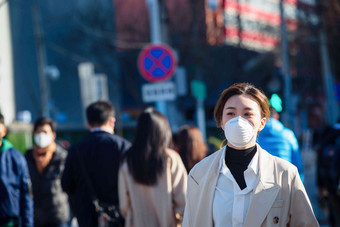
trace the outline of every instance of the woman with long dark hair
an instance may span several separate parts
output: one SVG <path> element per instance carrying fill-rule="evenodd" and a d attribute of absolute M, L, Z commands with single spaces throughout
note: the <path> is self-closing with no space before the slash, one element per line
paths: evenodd
<path fill-rule="evenodd" d="M 168 148 L 171 138 L 171 133 L 168 121 L 164 115 L 152 108 L 147 108 L 141 115 L 138 120 L 135 139 L 132 146 L 125 154 L 123 158 L 119 173 L 119 192 L 120 208 L 121 212 L 126 219 L 125 226 L 148 226 L 150 227 L 175 226 L 181 222 L 182 216 L 184 211 L 187 173 L 179 155 L 174 151 Z"/>

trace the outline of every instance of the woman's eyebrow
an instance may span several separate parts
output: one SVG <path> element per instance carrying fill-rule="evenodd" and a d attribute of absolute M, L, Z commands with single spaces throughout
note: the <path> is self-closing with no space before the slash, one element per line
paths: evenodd
<path fill-rule="evenodd" d="M 237 108 L 230 106 L 232 107 L 226 107 L 225 110 L 232 109 L 230 110 L 234 110 Z M 253 109 L 254 108 L 246 107 L 242 110 L 248 110 L 252 111 Z"/>

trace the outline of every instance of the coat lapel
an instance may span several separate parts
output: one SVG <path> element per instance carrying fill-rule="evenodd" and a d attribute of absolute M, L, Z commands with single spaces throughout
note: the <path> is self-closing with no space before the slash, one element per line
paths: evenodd
<path fill-rule="evenodd" d="M 215 190 L 219 175 L 219 163 L 225 147 L 223 148 L 213 154 L 206 159 L 203 168 L 199 168 L 199 172 L 197 172 L 195 167 L 190 171 L 189 177 L 192 177 L 196 182 L 198 186 L 192 188 L 192 190 L 195 189 L 195 191 L 192 191 L 188 196 L 192 200 L 194 205 L 193 209 L 193 213 L 195 214 L 192 218 L 192 226 L 213 226 L 213 203 Z"/>
<path fill-rule="evenodd" d="M 244 226 L 261 226 L 262 223 L 267 215 L 273 204 L 280 189 L 280 188 L 276 181 L 276 174 L 273 161 L 267 153 L 258 146 L 259 156 L 259 182 L 254 190 L 253 196 L 251 200 L 250 204 L 244 224 Z"/>
<path fill-rule="evenodd" d="M 208 214 L 207 223 L 204 225 L 201 222 L 202 226 L 212 226 L 213 226 L 213 203 L 215 191 L 217 183 L 219 176 L 219 170 L 220 172 L 219 165 L 221 157 L 224 153 L 224 151 L 225 147 L 223 147 L 219 154 L 219 155 L 216 156 L 210 169 L 207 169 L 207 173 L 206 185 L 205 183 L 206 188 L 201 191 L 206 192 L 205 195 L 201 195 L 206 199 L 203 204 L 207 204 L 206 209 L 202 215 Z"/>

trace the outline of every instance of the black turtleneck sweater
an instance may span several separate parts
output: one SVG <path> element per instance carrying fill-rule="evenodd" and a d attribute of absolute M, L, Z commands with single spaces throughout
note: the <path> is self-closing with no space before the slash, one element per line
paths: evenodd
<path fill-rule="evenodd" d="M 226 149 L 225 162 L 227 166 L 230 170 L 232 174 L 240 188 L 242 190 L 247 187 L 244 176 L 244 172 L 247 168 L 249 164 L 257 151 L 256 146 L 247 149 L 241 150 L 237 150 L 232 148 L 228 146 L 227 147 Z"/>

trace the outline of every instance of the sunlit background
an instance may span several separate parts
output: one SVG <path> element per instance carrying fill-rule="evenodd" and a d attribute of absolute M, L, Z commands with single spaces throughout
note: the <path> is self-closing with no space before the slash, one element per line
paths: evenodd
<path fill-rule="evenodd" d="M 0 0 L 0 107 L 10 131 L 8 137 L 22 152 L 32 145 L 31 132 L 31 123 L 41 116 L 52 117 L 58 124 L 58 140 L 71 144 L 86 132 L 86 126 L 84 110 L 88 104 L 99 99 L 108 99 L 115 105 L 117 120 L 115 132 L 132 141 L 137 116 L 147 106 L 154 106 L 168 117 L 172 130 L 176 131 L 182 124 L 191 124 L 199 127 L 211 149 L 218 149 L 224 133 L 216 128 L 213 110 L 219 95 L 224 89 L 236 82 L 250 82 L 263 90 L 270 99 L 271 104 L 280 113 L 283 123 L 294 131 L 299 140 L 306 166 L 312 163 L 309 153 L 313 148 L 313 143 L 321 129 L 336 122 L 338 117 L 338 106 L 340 99 L 340 47 L 340 2 L 335 0 L 161 0 L 100 0 L 96 1 L 86 0 Z M 161 43 L 171 52 L 160 52 L 168 61 L 152 75 L 150 63 L 145 48 L 155 48 Z"/>

